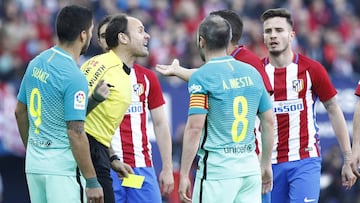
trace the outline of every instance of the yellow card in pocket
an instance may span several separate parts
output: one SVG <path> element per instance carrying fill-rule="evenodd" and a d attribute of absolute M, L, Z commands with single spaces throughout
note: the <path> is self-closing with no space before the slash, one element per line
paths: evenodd
<path fill-rule="evenodd" d="M 140 189 L 141 188 L 145 178 L 145 176 L 136 175 L 132 174 L 129 174 L 128 178 L 123 178 L 122 186 L 134 188 Z"/>

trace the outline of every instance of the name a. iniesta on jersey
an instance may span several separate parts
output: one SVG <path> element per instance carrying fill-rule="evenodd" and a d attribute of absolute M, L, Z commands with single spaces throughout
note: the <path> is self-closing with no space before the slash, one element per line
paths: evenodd
<path fill-rule="evenodd" d="M 225 80 L 222 81 L 223 87 L 224 90 L 229 89 L 235 89 L 250 86 L 254 85 L 254 84 L 251 78 L 247 76 L 246 77 L 232 78 L 227 81 Z"/>
<path fill-rule="evenodd" d="M 34 68 L 32 73 L 32 77 L 33 77 L 39 80 L 44 83 L 47 83 L 47 80 L 49 76 L 49 75 L 50 74 L 45 71 L 39 68 L 35 67 Z"/>

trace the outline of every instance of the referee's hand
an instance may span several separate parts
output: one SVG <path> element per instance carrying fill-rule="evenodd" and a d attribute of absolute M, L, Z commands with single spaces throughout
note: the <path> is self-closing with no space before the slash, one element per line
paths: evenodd
<path fill-rule="evenodd" d="M 110 88 L 115 86 L 105 82 L 104 80 L 100 80 L 96 86 L 92 94 L 93 97 L 96 101 L 101 102 L 108 98 L 108 97 L 110 94 Z"/>
<path fill-rule="evenodd" d="M 111 162 L 111 166 L 113 170 L 117 172 L 119 178 L 121 178 L 128 177 L 128 174 L 134 174 L 133 170 L 132 170 L 131 166 L 125 163 L 123 163 L 119 160 L 115 160 Z"/>

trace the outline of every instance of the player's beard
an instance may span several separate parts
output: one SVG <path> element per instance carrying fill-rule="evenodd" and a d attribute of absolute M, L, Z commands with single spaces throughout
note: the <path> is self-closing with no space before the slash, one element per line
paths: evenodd
<path fill-rule="evenodd" d="M 85 44 L 82 48 L 80 54 L 80 55 L 85 54 L 87 50 L 89 45 L 87 44 Z"/>
<path fill-rule="evenodd" d="M 199 49 L 200 53 L 200 56 L 204 63 L 205 61 L 206 63 L 205 53 L 204 55 L 203 49 Z"/>
<path fill-rule="evenodd" d="M 84 44 L 81 50 L 80 55 L 85 54 L 90 44 L 91 37 L 90 39 L 88 36 L 86 44 Z"/>
<path fill-rule="evenodd" d="M 290 43 L 288 43 L 283 49 L 279 50 L 270 50 L 269 53 L 271 55 L 276 56 L 276 57 L 281 55 L 283 53 L 288 49 Z"/>

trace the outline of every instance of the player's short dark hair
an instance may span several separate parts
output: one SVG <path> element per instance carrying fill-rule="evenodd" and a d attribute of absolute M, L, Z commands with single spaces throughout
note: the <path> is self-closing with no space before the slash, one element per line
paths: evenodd
<path fill-rule="evenodd" d="M 228 21 L 221 17 L 217 15 L 209 15 L 209 16 L 205 18 L 202 22 L 199 27 L 199 36 L 201 36 L 205 39 L 206 43 L 206 49 L 209 50 L 215 50 L 227 47 L 230 41 L 231 37 L 231 27 Z"/>
<path fill-rule="evenodd" d="M 113 16 L 110 21 L 107 27 L 105 37 L 108 48 L 111 49 L 118 46 L 119 45 L 118 36 L 119 33 L 123 33 L 128 34 L 128 22 L 127 15 L 123 14 L 118 14 L 114 16 Z"/>
<path fill-rule="evenodd" d="M 71 43 L 75 41 L 82 31 L 88 31 L 91 26 L 92 26 L 93 20 L 93 15 L 91 10 L 87 8 L 81 6 L 75 5 L 69 5 L 61 9 L 57 16 L 56 21 L 56 30 L 57 36 L 60 42 L 65 43 Z"/>
<path fill-rule="evenodd" d="M 105 17 L 99 22 L 97 30 L 97 37 L 100 38 L 100 30 L 102 26 L 110 22 L 112 17 L 113 17 L 112 15 L 108 15 Z"/>
<path fill-rule="evenodd" d="M 210 15 L 219 15 L 230 23 L 232 31 L 232 37 L 231 42 L 234 44 L 238 44 L 242 36 L 243 28 L 243 22 L 239 15 L 235 12 L 236 11 L 226 9 L 224 10 L 220 10 L 211 12 Z"/>
<path fill-rule="evenodd" d="M 293 26 L 293 21 L 291 15 L 291 14 L 287 9 L 283 8 L 278 8 L 274 9 L 269 9 L 264 12 L 261 16 L 261 21 L 263 22 L 270 18 L 279 17 L 286 18 L 286 20 L 292 28 Z"/>

